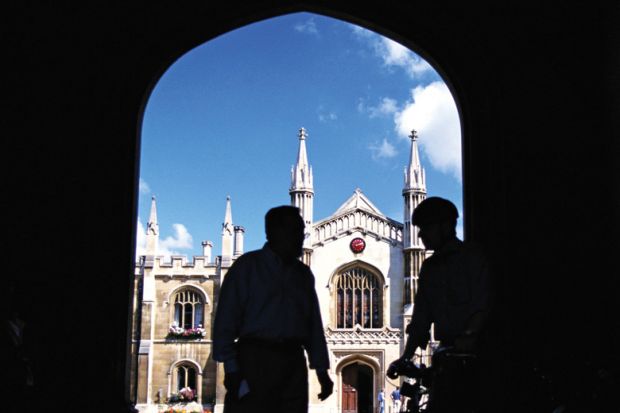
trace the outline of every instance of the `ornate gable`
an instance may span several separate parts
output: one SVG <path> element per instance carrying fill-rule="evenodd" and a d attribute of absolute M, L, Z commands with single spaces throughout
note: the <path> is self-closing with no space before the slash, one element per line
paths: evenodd
<path fill-rule="evenodd" d="M 394 245 L 398 243 L 402 243 L 402 238 L 403 224 L 387 217 L 357 188 L 352 196 L 338 208 L 332 216 L 325 219 L 314 224 L 313 245 L 319 246 L 326 243 L 351 234 L 356 231 L 373 236 L 377 239 L 385 241 Z"/>
<path fill-rule="evenodd" d="M 334 216 L 340 215 L 348 211 L 358 209 L 362 209 L 376 215 L 384 216 L 384 214 L 365 196 L 359 188 L 356 188 L 353 195 L 338 208 L 334 214 Z"/>

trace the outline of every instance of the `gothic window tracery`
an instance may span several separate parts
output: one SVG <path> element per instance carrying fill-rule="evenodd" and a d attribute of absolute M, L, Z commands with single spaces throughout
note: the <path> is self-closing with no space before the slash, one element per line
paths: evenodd
<path fill-rule="evenodd" d="M 188 363 L 183 363 L 176 366 L 174 370 L 174 375 L 175 383 L 173 383 L 176 392 L 178 392 L 182 389 L 188 387 L 196 393 L 197 387 L 197 372 L 196 367 Z"/>
<path fill-rule="evenodd" d="M 201 293 L 192 289 L 185 289 L 176 293 L 174 297 L 174 321 L 177 326 L 187 329 L 196 328 L 203 325 L 204 315 L 204 301 Z"/>
<path fill-rule="evenodd" d="M 383 326 L 382 319 L 382 284 L 377 276 L 364 268 L 357 266 L 346 270 L 337 276 L 335 280 L 336 318 L 336 322 L 337 328 L 353 328 L 357 323 L 364 328 L 380 328 Z"/>

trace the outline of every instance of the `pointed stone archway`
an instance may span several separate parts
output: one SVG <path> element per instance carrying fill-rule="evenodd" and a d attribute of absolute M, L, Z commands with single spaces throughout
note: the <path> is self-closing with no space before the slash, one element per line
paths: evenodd
<path fill-rule="evenodd" d="M 380 379 L 382 370 L 377 360 L 362 354 L 355 352 L 343 357 L 336 367 L 336 373 L 338 377 L 337 387 L 340 392 L 338 400 L 339 410 L 344 413 L 374 413 L 376 410 L 376 395 L 382 385 Z"/>
<path fill-rule="evenodd" d="M 374 370 L 366 364 L 358 362 L 353 362 L 343 368 L 341 374 L 341 409 L 342 413 L 373 413 L 373 393 Z"/>

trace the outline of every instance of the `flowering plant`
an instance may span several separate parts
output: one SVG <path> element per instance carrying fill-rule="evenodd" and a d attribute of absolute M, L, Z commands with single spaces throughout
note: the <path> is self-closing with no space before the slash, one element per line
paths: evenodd
<path fill-rule="evenodd" d="M 183 387 L 179 392 L 175 394 L 171 394 L 167 401 L 170 403 L 187 402 L 192 401 L 195 399 L 196 395 L 194 391 L 189 387 Z"/>
<path fill-rule="evenodd" d="M 194 399 L 195 395 L 193 390 L 189 387 L 184 387 L 186 388 L 182 388 L 179 392 L 179 395 L 181 398 L 182 399 L 190 401 Z"/>
<path fill-rule="evenodd" d="M 203 406 L 195 401 L 196 395 L 195 391 L 189 387 L 184 387 L 177 393 L 170 396 L 167 401 L 167 405 L 160 406 L 159 413 L 203 413 Z"/>
<path fill-rule="evenodd" d="M 159 413 L 203 413 L 203 407 L 199 404 L 195 402 L 191 402 L 189 403 L 177 404 L 175 405 L 163 406 L 163 408 L 158 409 Z"/>
<path fill-rule="evenodd" d="M 206 335 L 206 331 L 201 324 L 193 328 L 185 329 L 179 326 L 175 321 L 170 327 L 168 333 L 168 337 L 179 338 L 204 338 Z"/>

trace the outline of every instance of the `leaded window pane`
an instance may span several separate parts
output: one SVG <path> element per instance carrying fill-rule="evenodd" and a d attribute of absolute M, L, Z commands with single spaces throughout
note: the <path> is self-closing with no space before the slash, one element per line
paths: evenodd
<path fill-rule="evenodd" d="M 336 324 L 338 328 L 351 328 L 358 324 L 364 328 L 378 328 L 382 327 L 382 284 L 374 274 L 360 267 L 354 267 L 340 274 L 336 279 Z"/>
<path fill-rule="evenodd" d="M 193 305 L 189 303 L 185 303 L 187 304 L 184 304 L 184 322 L 183 326 L 186 330 L 193 327 Z"/>
<path fill-rule="evenodd" d="M 186 329 L 195 328 L 204 324 L 204 301 L 200 293 L 191 289 L 186 289 L 176 293 L 174 300 L 174 320 L 178 326 Z"/>
<path fill-rule="evenodd" d="M 185 387 L 186 379 L 186 373 L 184 365 L 177 368 L 177 391 L 181 391 L 180 390 Z"/>
<path fill-rule="evenodd" d="M 353 317 L 352 296 L 352 290 L 350 289 L 346 289 L 345 292 L 345 316 L 346 322 L 345 327 L 350 328 L 353 326 L 353 320 L 352 315 Z"/>
<path fill-rule="evenodd" d="M 175 303 L 174 308 L 174 321 L 176 322 L 177 326 L 181 326 L 183 325 L 182 316 L 182 304 L 178 303 Z"/>
<path fill-rule="evenodd" d="M 192 390 L 196 390 L 196 371 L 193 367 L 188 367 L 187 370 L 187 382 L 186 387 L 190 387 Z"/>
<path fill-rule="evenodd" d="M 376 303 L 380 302 L 379 301 L 379 293 L 377 289 L 376 289 L 372 291 L 373 303 L 373 318 L 372 323 L 374 328 L 377 328 L 382 326 L 382 324 L 380 318 L 380 314 L 379 307 Z"/>
<path fill-rule="evenodd" d="M 202 303 L 197 303 L 195 306 L 195 314 L 194 321 L 195 319 L 194 326 L 194 327 L 198 327 L 199 325 L 203 325 L 203 315 L 204 311 Z"/>
<path fill-rule="evenodd" d="M 365 328 L 369 328 L 371 327 L 370 306 L 370 292 L 368 289 L 364 290 L 363 307 L 363 324 L 362 324 Z"/>
<path fill-rule="evenodd" d="M 342 290 L 343 289 L 338 289 L 337 292 L 337 327 L 339 328 L 343 328 L 344 326 L 344 320 L 343 316 L 344 310 L 344 294 Z"/>
<path fill-rule="evenodd" d="M 355 301 L 354 305 L 355 309 L 355 323 L 358 324 L 363 325 L 363 322 L 361 317 L 362 313 L 361 302 L 361 291 L 358 287 L 356 290 L 355 288 Z"/>

